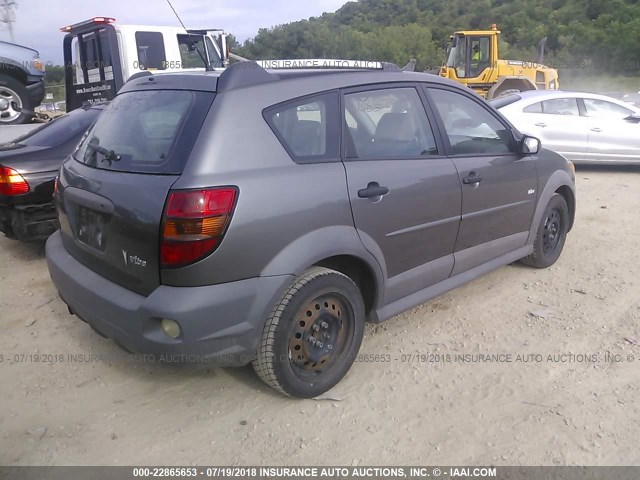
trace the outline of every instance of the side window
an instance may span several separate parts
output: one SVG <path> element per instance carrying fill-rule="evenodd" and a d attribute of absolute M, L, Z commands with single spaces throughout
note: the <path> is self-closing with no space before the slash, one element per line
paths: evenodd
<path fill-rule="evenodd" d="M 163 36 L 161 32 L 139 32 L 135 32 L 136 43 L 138 56 L 139 68 L 143 70 L 155 69 L 160 70 L 166 69 L 166 57 Z"/>
<path fill-rule="evenodd" d="M 381 158 L 412 157 L 429 156 L 438 154 L 434 137 L 423 105 L 415 88 L 408 87 L 359 92 L 345 95 L 344 110 L 347 135 L 347 157 L 372 159 Z"/>
<path fill-rule="evenodd" d="M 437 89 L 429 89 L 430 95 L 443 121 L 450 144 L 455 154 L 505 154 L 516 151 L 512 135 L 508 128 L 504 125 L 486 109 L 476 102 L 464 95 L 447 90 Z"/>
<path fill-rule="evenodd" d="M 101 47 L 102 60 L 105 67 L 109 67 L 112 66 L 112 61 L 108 35 L 105 30 L 101 30 L 99 34 Z"/>
<path fill-rule="evenodd" d="M 587 116 L 599 118 L 614 118 L 621 119 L 627 117 L 633 113 L 631 110 L 611 102 L 602 100 L 585 98 L 584 101 Z"/>
<path fill-rule="evenodd" d="M 177 36 L 181 60 L 181 68 L 203 68 L 206 64 L 206 51 L 202 36 L 196 35 L 192 35 L 178 34 Z"/>
<path fill-rule="evenodd" d="M 542 109 L 542 105 L 541 101 L 531 105 L 523 109 L 524 114 L 525 113 L 536 113 L 540 114 L 543 113 Z"/>
<path fill-rule="evenodd" d="M 294 160 L 301 163 L 328 160 L 335 160 L 339 158 L 339 131 L 338 102 L 337 93 L 329 93 L 308 97 L 272 107 L 264 111 L 264 117 L 283 145 Z"/>
<path fill-rule="evenodd" d="M 490 60 L 490 37 L 471 37 L 470 41 L 471 43 L 471 60 L 470 77 L 477 77 L 483 70 L 489 66 Z"/>
<path fill-rule="evenodd" d="M 113 79 L 112 68 L 112 61 L 108 35 L 105 29 L 101 29 L 81 36 L 77 36 L 73 38 L 71 47 L 72 55 L 71 61 L 75 68 L 74 85 L 84 84 L 84 72 L 88 72 L 88 82 L 94 82 L 99 81 L 99 69 L 101 65 L 105 70 L 105 76 L 107 80 Z"/>
<path fill-rule="evenodd" d="M 547 100 L 543 102 L 543 109 L 545 114 L 563 115 L 572 116 L 579 116 L 579 111 L 576 98 L 561 98 L 555 99 Z"/>
<path fill-rule="evenodd" d="M 207 47 L 207 50 L 209 57 L 210 66 L 213 68 L 220 68 L 224 66 L 219 54 L 210 37 L 206 36 L 205 39 Z"/>
<path fill-rule="evenodd" d="M 98 56 L 97 41 L 96 43 L 95 33 L 93 33 L 81 38 L 84 50 L 85 59 L 84 60 L 83 68 L 90 70 L 99 67 Z"/>

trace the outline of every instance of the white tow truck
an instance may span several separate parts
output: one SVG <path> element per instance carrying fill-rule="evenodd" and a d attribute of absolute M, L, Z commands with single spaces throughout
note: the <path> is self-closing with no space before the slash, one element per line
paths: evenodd
<path fill-rule="evenodd" d="M 86 102 L 94 103 L 112 99 L 130 77 L 143 71 L 160 72 L 195 70 L 212 70 L 225 68 L 228 64 L 229 54 L 225 33 L 218 29 L 186 29 L 178 27 L 118 24 L 112 17 L 94 17 L 88 20 L 61 28 L 65 35 L 63 43 L 65 72 L 66 104 L 67 111 L 75 110 Z"/>

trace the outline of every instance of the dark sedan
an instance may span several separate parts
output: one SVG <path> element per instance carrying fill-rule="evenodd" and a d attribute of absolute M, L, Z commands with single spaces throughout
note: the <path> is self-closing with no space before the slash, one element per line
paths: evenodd
<path fill-rule="evenodd" d="M 60 117 L 8 143 L 0 145 L 0 230 L 9 237 L 24 241 L 44 239 L 58 228 L 56 208 L 52 200 L 55 179 L 62 162 L 76 147 L 84 133 L 94 121 L 105 105 L 101 104 L 81 108 Z"/>

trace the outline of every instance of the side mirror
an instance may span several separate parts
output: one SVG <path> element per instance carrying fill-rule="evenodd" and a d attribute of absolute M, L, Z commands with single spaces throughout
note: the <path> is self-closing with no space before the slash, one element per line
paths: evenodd
<path fill-rule="evenodd" d="M 625 118 L 625 120 L 630 122 L 633 123 L 640 123 L 640 114 L 636 113 L 632 113 L 632 114 Z"/>
<path fill-rule="evenodd" d="M 523 135 L 519 143 L 520 148 L 519 149 L 521 154 L 529 155 L 531 154 L 535 154 L 539 153 L 541 146 L 541 142 L 538 138 L 531 136 L 527 135 Z"/>

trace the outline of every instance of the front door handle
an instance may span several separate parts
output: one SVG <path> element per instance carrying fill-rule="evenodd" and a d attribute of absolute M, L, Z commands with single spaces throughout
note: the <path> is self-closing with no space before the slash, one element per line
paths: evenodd
<path fill-rule="evenodd" d="M 590 131 L 595 132 L 602 132 L 602 129 L 598 127 L 595 127 L 590 129 L 592 130 Z"/>
<path fill-rule="evenodd" d="M 546 127 L 547 125 L 546 123 L 542 122 L 539 122 L 534 124 L 537 126 L 540 127 Z"/>
<path fill-rule="evenodd" d="M 473 172 L 469 172 L 469 175 L 463 178 L 463 184 L 467 185 L 471 185 L 476 184 L 482 181 L 484 177 L 477 175 L 477 173 L 472 171 Z"/>
<path fill-rule="evenodd" d="M 385 195 L 389 193 L 389 188 L 381 186 L 376 182 L 370 182 L 366 188 L 358 190 L 358 197 L 363 198 L 368 198 L 379 197 Z"/>

